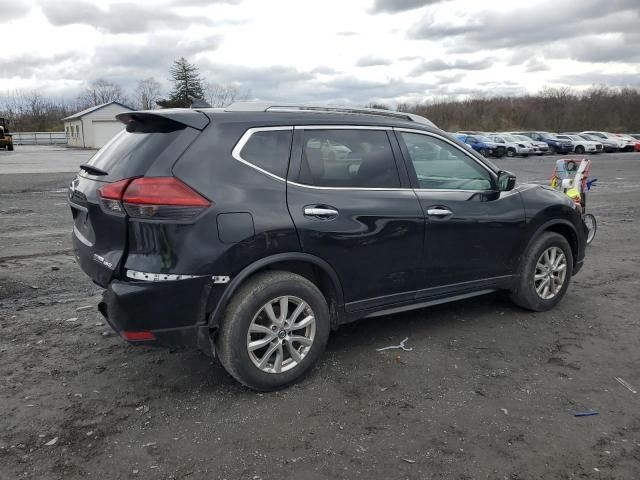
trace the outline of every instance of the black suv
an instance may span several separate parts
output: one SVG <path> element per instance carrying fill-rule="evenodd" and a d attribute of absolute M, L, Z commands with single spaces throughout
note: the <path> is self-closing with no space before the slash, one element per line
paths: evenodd
<path fill-rule="evenodd" d="M 196 348 L 218 357 L 230 374 L 247 386 L 265 391 L 295 382 L 319 360 L 331 329 L 361 318 L 385 315 L 507 289 L 516 305 L 541 312 L 558 304 L 584 260 L 586 230 L 573 200 L 551 189 L 540 185 L 514 184 L 516 179 L 421 117 L 397 112 L 237 103 L 225 109 L 164 110 L 123 113 L 117 117 L 127 127 L 83 166 L 69 188 L 69 201 L 74 219 L 73 244 L 80 267 L 106 291 L 98 309 L 123 339 L 138 344 Z"/>

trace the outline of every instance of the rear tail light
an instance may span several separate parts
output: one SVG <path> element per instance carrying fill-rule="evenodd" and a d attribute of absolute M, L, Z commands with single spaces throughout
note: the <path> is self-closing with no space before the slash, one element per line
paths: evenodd
<path fill-rule="evenodd" d="M 194 217 L 212 204 L 209 200 L 175 177 L 141 177 L 128 179 L 106 185 L 98 190 L 103 205 L 109 212 L 122 214 L 126 213 L 130 216 L 136 218 L 177 220 L 186 220 Z"/>

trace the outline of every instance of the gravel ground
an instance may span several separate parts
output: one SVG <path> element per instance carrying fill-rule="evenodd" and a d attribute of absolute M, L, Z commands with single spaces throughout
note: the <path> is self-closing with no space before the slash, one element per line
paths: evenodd
<path fill-rule="evenodd" d="M 285 391 L 259 395 L 236 384 L 217 363 L 196 352 L 174 353 L 128 345 L 112 334 L 95 309 L 100 292 L 79 269 L 69 251 L 71 221 L 63 190 L 73 173 L 53 173 L 45 149 L 36 150 L 28 161 L 30 173 L 23 173 L 0 153 L 0 466 L 0 479 L 71 479 L 93 477 L 116 479 L 319 479 L 330 478 L 433 479 L 640 479 L 640 397 L 614 379 L 619 376 L 640 392 L 640 298 L 640 263 L 638 203 L 640 199 L 640 153 L 592 156 L 598 184 L 589 199 L 589 208 L 598 218 L 599 230 L 581 274 L 575 277 L 566 298 L 555 310 L 543 313 L 526 312 L 511 305 L 503 293 L 407 313 L 358 322 L 333 333 L 322 362 L 305 381 Z M 555 157 L 499 160 L 494 163 L 517 174 L 520 181 L 548 181 Z M 94 152 L 72 151 L 62 170 L 72 172 Z M 413 352 L 375 352 L 377 347 L 398 343 L 406 336 Z M 576 418 L 574 412 L 594 410 L 600 415 Z"/>

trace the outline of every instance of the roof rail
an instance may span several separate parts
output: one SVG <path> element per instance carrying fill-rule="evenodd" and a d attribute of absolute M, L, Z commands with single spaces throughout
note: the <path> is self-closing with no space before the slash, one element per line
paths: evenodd
<path fill-rule="evenodd" d="M 415 122 L 437 128 L 434 123 L 426 118 L 416 114 L 379 109 L 351 107 L 335 107 L 294 104 L 276 104 L 269 102 L 236 102 L 224 108 L 228 112 L 254 112 L 258 111 L 267 112 L 309 112 L 347 114 L 358 114 L 384 116 L 404 120 Z"/>

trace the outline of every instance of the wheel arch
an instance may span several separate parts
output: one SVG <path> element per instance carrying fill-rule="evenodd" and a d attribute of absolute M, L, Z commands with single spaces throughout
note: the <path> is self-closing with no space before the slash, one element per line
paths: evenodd
<path fill-rule="evenodd" d="M 243 284 L 257 273 L 269 270 L 281 270 L 298 274 L 310 280 L 321 290 L 327 301 L 331 315 L 332 326 L 337 326 L 340 322 L 344 300 L 343 292 L 340 280 L 334 269 L 327 262 L 320 258 L 310 254 L 299 252 L 291 252 L 272 255 L 258 260 L 241 270 L 230 282 L 208 318 L 209 329 L 217 329 L 228 305 L 233 296 Z"/>
<path fill-rule="evenodd" d="M 545 232 L 553 232 L 562 235 L 568 242 L 572 251 L 573 263 L 575 266 L 578 261 L 578 253 L 579 248 L 578 241 L 578 235 L 574 226 L 570 221 L 563 219 L 554 219 L 544 223 L 537 228 L 535 232 L 531 237 L 523 253 L 527 251 L 532 244 Z"/>

